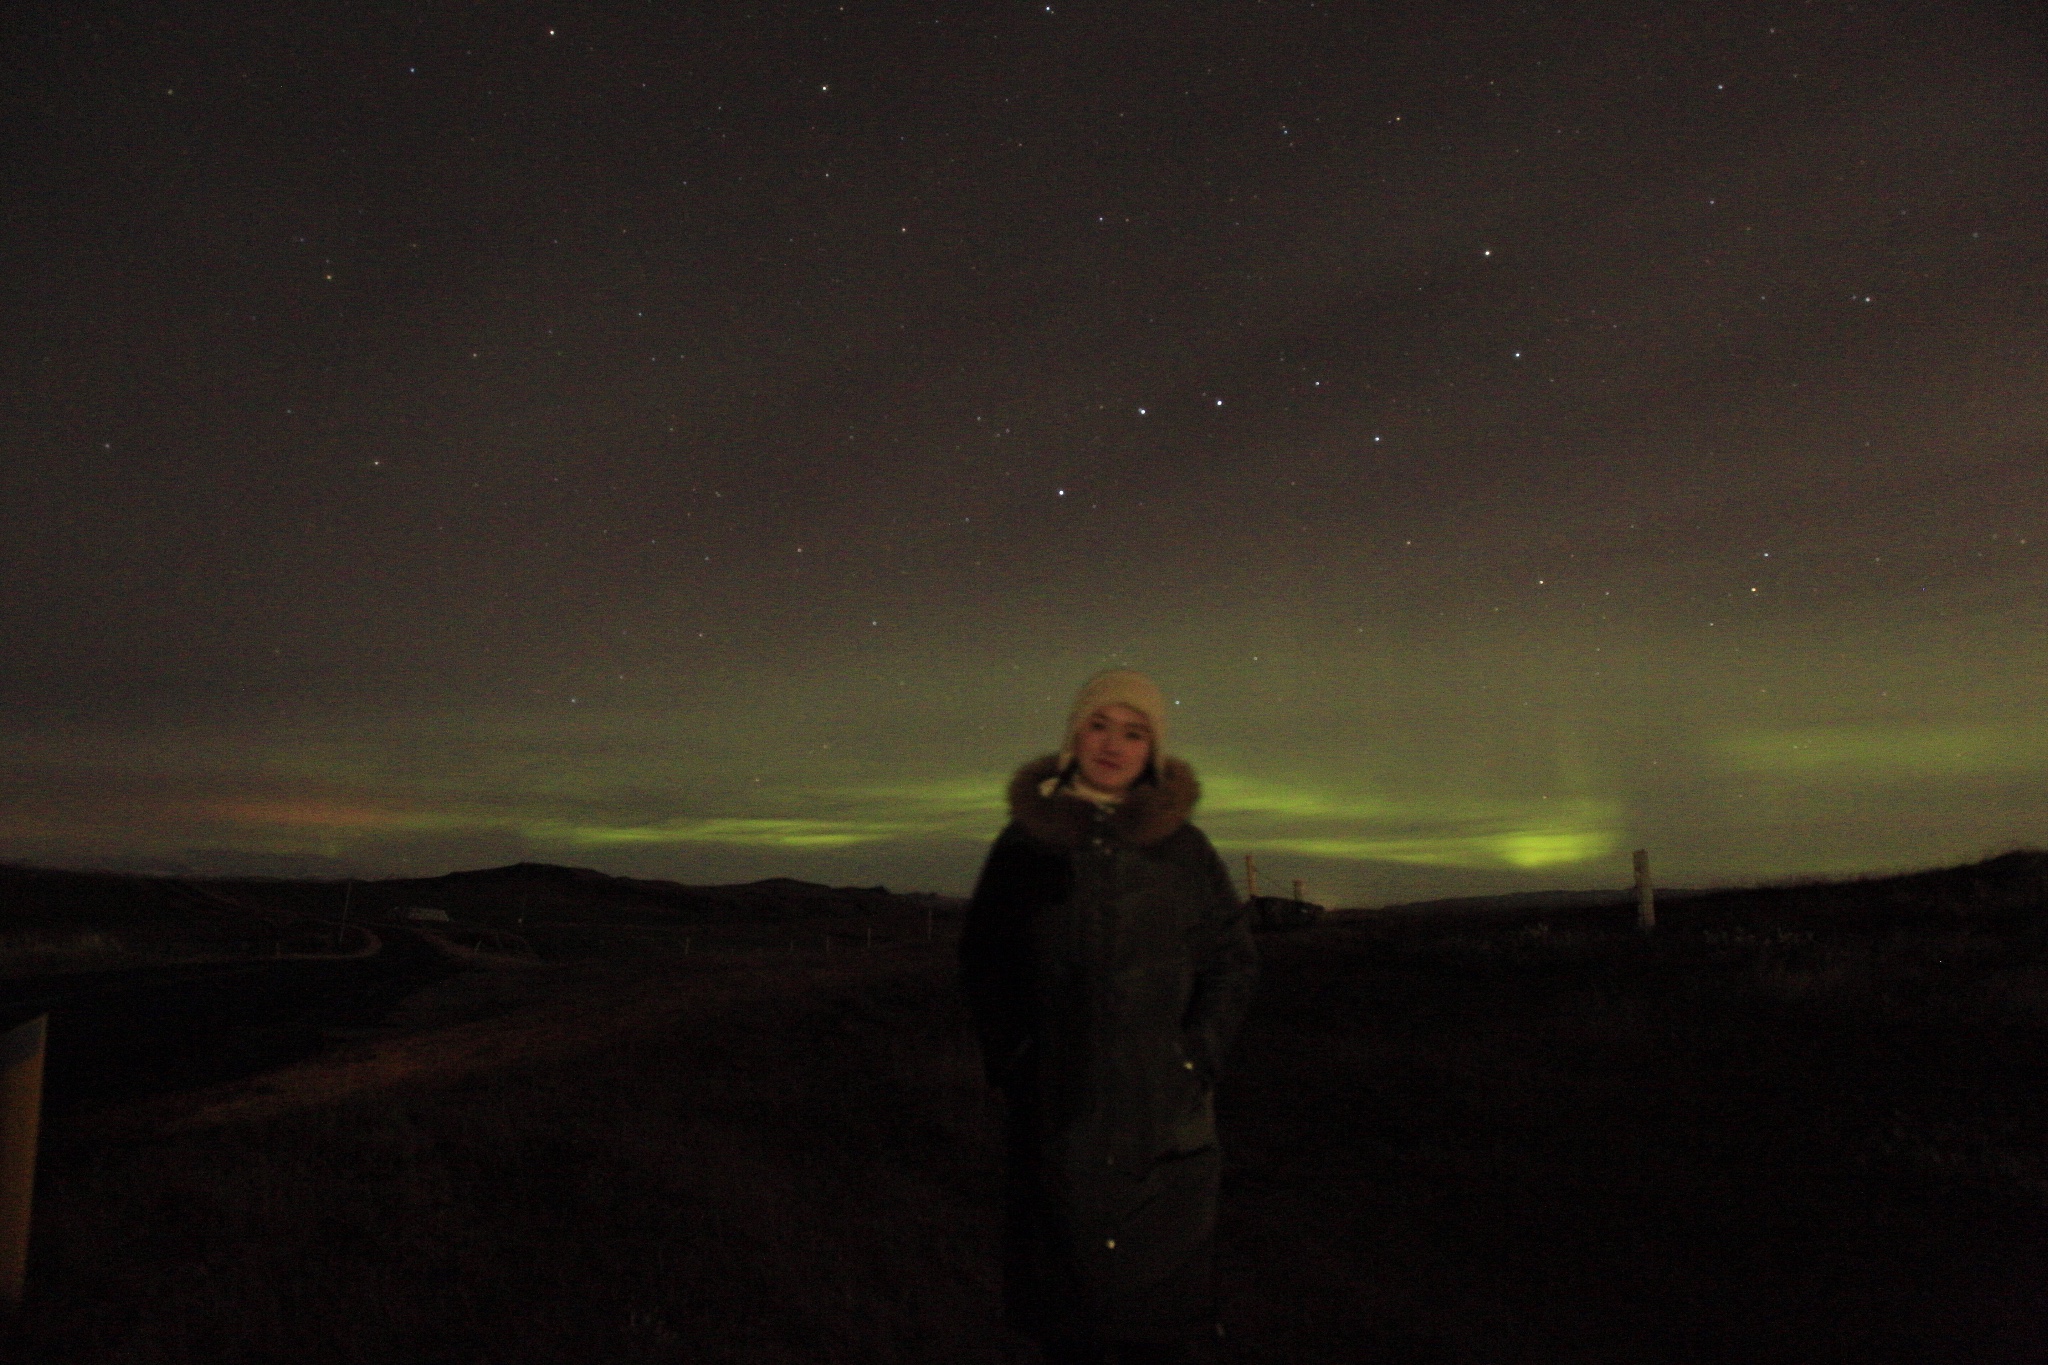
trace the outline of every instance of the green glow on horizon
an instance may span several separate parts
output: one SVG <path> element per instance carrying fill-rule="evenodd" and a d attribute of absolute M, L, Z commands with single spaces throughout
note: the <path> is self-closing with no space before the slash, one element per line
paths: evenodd
<path fill-rule="evenodd" d="M 523 747 L 508 735 L 464 752 L 465 761 L 428 779 L 403 761 L 417 735 L 404 734 L 376 741 L 337 739 L 240 755 L 242 762 L 221 765 L 214 789 L 151 802 L 152 844 L 167 850 L 203 846 L 336 857 L 448 838 L 558 858 L 598 849 L 657 854 L 664 848 L 820 856 L 862 849 L 863 856 L 968 859 L 1004 824 L 1010 766 L 894 773 L 868 761 L 805 774 L 808 780 L 710 784 L 626 747 L 578 764 L 549 746 Z M 1497 790 L 1356 774 L 1275 780 L 1213 756 L 1192 756 L 1205 792 L 1194 819 L 1225 849 L 1340 862 L 1479 871 L 1538 871 L 1598 859 L 1623 846 L 1627 821 L 1619 804 L 1598 795 L 1586 765 L 1556 764 L 1549 789 Z M 9 816 L 14 835 L 33 837 L 35 815 L 25 808 Z M 380 767 L 377 753 L 401 756 Z"/>
<path fill-rule="evenodd" d="M 788 818 L 740 817 L 711 817 L 667 822 L 657 825 L 609 827 L 600 826 L 570 827 L 540 823 L 522 830 L 542 842 L 562 842 L 582 846 L 638 844 L 713 844 L 790 849 L 828 849 L 892 841 L 918 832 L 916 827 L 898 823 Z"/>
<path fill-rule="evenodd" d="M 1255 839 L 1240 842 L 1259 853 L 1299 853 L 1305 857 L 1327 857 L 1338 862 L 1387 862 L 1434 868 L 1514 868 L 1527 872 L 1590 862 L 1622 848 L 1621 836 L 1609 831 L 1551 831 L 1520 831 L 1506 835 L 1454 835 L 1440 839 Z"/>
<path fill-rule="evenodd" d="M 1734 734 L 1723 740 L 1721 750 L 1738 771 L 1831 782 L 1859 778 L 1878 781 L 2036 773 L 2048 770 L 2048 747 L 2039 735 L 2006 727 L 1982 725 L 1937 726 L 1859 725 L 1791 729 Z"/>
<path fill-rule="evenodd" d="M 920 783 L 768 793 L 757 799 L 784 812 L 771 815 L 726 815 L 683 817 L 632 826 L 550 820 L 514 823 L 519 832 L 540 842 L 557 842 L 580 846 L 688 844 L 715 844 L 735 847 L 817 850 L 950 837 L 978 839 L 989 836 L 1003 807 L 1001 779 L 982 775 L 928 780 Z"/>
<path fill-rule="evenodd" d="M 535 804 L 553 809 L 521 811 L 517 794 L 497 803 L 427 809 L 379 806 L 373 801 L 248 803 L 216 809 L 235 824 L 284 832 L 346 842 L 382 833 L 505 831 L 545 850 L 704 845 L 814 853 L 867 846 L 985 842 L 1003 824 L 1005 777 L 981 772 L 892 784 L 766 789 L 746 795 L 748 809 L 635 820 L 610 818 L 601 794 L 592 792 L 571 804 L 541 796 Z M 1456 793 L 1417 797 L 1274 782 L 1223 771 L 1205 779 L 1206 800 L 1196 817 L 1220 843 L 1239 849 L 1359 863 L 1376 862 L 1449 868 L 1538 870 L 1598 859 L 1622 846 L 1620 813 L 1612 804 L 1585 798 L 1479 798 Z"/>
<path fill-rule="evenodd" d="M 1203 799 L 1201 814 L 1208 817 L 1334 820 L 1358 822 L 1398 818 L 1399 803 L 1374 794 L 1342 795 L 1301 785 L 1270 782 L 1225 771 L 1205 770 L 1202 777 Z"/>
<path fill-rule="evenodd" d="M 919 783 L 870 785 L 826 790 L 816 798 L 828 803 L 842 802 L 852 806 L 885 805 L 916 813 L 922 819 L 950 823 L 983 817 L 1003 815 L 1006 811 L 1005 794 L 1008 778 L 1002 775 L 979 774 L 927 780 Z"/>
<path fill-rule="evenodd" d="M 1382 862 L 1464 869 L 1511 868 L 1530 871 L 1585 862 L 1617 852 L 1623 842 L 1618 832 L 1605 830 L 1525 830 L 1499 834 L 1416 838 L 1277 838 L 1233 841 L 1254 851 L 1286 853 L 1341 861 Z"/>
<path fill-rule="evenodd" d="M 1204 807 L 1214 818 L 1203 822 L 1220 841 L 1239 848 L 1350 862 L 1380 862 L 1449 868 L 1538 870 L 1588 861 L 1616 852 L 1623 844 L 1621 811 L 1615 804 L 1586 796 L 1545 799 L 1477 798 L 1461 794 L 1420 797 L 1338 792 L 1301 785 L 1271 783 L 1224 772 L 1204 782 L 1212 798 Z"/>

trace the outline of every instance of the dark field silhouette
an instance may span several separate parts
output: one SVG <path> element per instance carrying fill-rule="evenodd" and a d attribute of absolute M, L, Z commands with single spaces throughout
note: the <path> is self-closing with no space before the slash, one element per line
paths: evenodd
<path fill-rule="evenodd" d="M 996 1320 L 999 1123 L 953 982 L 956 906 L 817 888 L 726 895 L 722 908 L 619 908 L 643 891 L 510 869 L 474 875 L 453 924 L 575 927 L 519 953 L 452 954 L 409 938 L 395 914 L 421 891 L 357 892 L 356 908 L 400 946 L 389 965 L 190 1023 L 157 1054 L 168 1063 L 268 1030 L 293 1044 L 182 1083 L 85 1084 L 92 1050 L 61 1051 L 67 1012 L 52 1015 L 52 1094 L 18 1359 L 73 1362 L 1004 1361 Z M 1218 1359 L 1257 1362 L 2041 1361 L 2048 1348 L 2048 856 L 2023 854 L 1921 877 L 1698 896 L 1664 906 L 1656 935 L 1637 934 L 1630 905 L 1366 913 L 1263 939 L 1265 982 L 1218 1094 L 1227 1166 L 1220 1247 L 1229 1330 Z M 333 887 L 214 887 L 232 901 L 318 918 Z M 147 998 L 92 1007 L 142 1029 Z"/>

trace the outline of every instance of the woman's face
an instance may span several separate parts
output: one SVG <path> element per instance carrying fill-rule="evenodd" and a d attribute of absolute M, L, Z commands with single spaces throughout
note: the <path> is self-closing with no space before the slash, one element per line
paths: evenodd
<path fill-rule="evenodd" d="M 1152 737 L 1149 723 L 1143 714 L 1122 704 L 1114 704 L 1095 710 L 1083 724 L 1075 742 L 1081 777 L 1091 786 L 1106 793 L 1122 794 L 1145 769 L 1151 755 Z"/>

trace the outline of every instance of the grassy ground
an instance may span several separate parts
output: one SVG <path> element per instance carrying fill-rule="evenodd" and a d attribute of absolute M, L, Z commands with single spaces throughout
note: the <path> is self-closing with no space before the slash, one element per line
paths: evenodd
<path fill-rule="evenodd" d="M 1266 938 L 1267 977 L 1219 1103 L 1228 1157 L 1222 1242 L 1233 1359 L 1263 1362 L 2041 1361 L 2048 1347 L 2048 939 L 2011 918 L 1988 930 L 1678 926 L 1653 941 L 1596 924 L 1359 922 Z M 947 944 L 910 942 L 801 965 L 677 959 L 539 969 L 518 982 L 458 977 L 415 1003 L 404 1033 L 349 1044 L 252 1085 L 60 1116 L 47 1143 L 21 1358 L 62 1362 L 995 1361 L 996 1119 L 954 995 Z"/>
<path fill-rule="evenodd" d="M 1644 945 L 1623 934 L 1377 932 L 1363 929 L 1282 945 L 1271 956 L 1273 986 L 1240 1049 L 1228 1246 L 1242 1332 L 1266 1360 L 1381 1358 L 1412 1361 L 2037 1360 L 2048 1357 L 2048 1306 L 2044 1306 L 2048 1054 L 2038 993 L 2040 941 L 1953 936 L 1774 943 L 1702 933 Z"/>
<path fill-rule="evenodd" d="M 930 951 L 922 963 L 852 967 L 589 974 L 487 1020 L 349 1048 L 260 1084 L 217 1093 L 208 1107 L 164 1104 L 76 1117 L 53 1134 L 39 1216 L 27 1355 L 71 1361 L 445 1361 L 929 1359 L 921 1342 L 985 1340 L 992 1290 L 986 1097 Z"/>

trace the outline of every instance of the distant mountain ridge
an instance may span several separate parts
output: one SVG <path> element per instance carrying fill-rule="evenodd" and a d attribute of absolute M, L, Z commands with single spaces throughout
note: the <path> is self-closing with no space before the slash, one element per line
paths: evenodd
<path fill-rule="evenodd" d="M 890 892 L 886 887 L 835 887 L 782 876 L 739 884 L 690 885 L 670 880 L 619 876 L 592 869 L 544 863 L 524 862 L 496 868 L 453 872 L 438 877 L 357 883 L 358 892 L 372 894 L 381 902 L 398 893 L 414 897 L 419 904 L 496 919 L 509 908 L 524 917 L 589 916 L 594 912 L 622 921 L 730 920 L 773 921 L 824 915 L 869 913 L 906 904 L 949 903 L 952 898 Z"/>
<path fill-rule="evenodd" d="M 445 910 L 454 919 L 496 926 L 550 920 L 627 924 L 767 924 L 883 913 L 957 914 L 957 899 L 922 893 L 894 894 L 885 887 L 834 887 L 781 876 L 743 884 L 694 886 L 668 880 L 625 877 L 580 867 L 526 862 L 420 878 L 291 880 L 267 877 L 200 877 L 54 869 L 0 862 L 0 932 L 19 932 L 33 927 L 60 930 L 108 926 L 185 934 L 201 926 L 214 936 L 274 935 L 306 924 L 399 919 L 410 908 Z"/>
<path fill-rule="evenodd" d="M 1986 924 L 2048 918 L 2048 851 L 2018 848 L 1974 863 L 1900 874 L 1795 881 L 1736 888 L 1657 888 L 1658 924 L 1667 927 L 1749 924 L 1892 927 Z M 1406 903 L 1346 914 L 1398 918 L 1465 916 L 1513 921 L 1554 916 L 1596 922 L 1633 914 L 1633 889 L 1531 892 Z"/>
<path fill-rule="evenodd" d="M 1580 891 L 1566 890 L 1517 892 L 1490 896 L 1468 896 L 1399 903 L 1376 908 L 1373 913 L 1413 912 L 1417 913 L 1508 912 L 1527 910 L 1568 910 L 1617 905 L 1634 900 L 1634 890 L 1594 889 Z M 1658 899 L 1683 897 L 1699 893 L 1690 890 L 1660 888 L 1657 892 Z"/>
<path fill-rule="evenodd" d="M 288 935 L 310 924 L 396 918 L 409 908 L 438 908 L 457 918 L 495 927 L 554 920 L 626 924 L 777 924 L 885 914 L 958 916 L 966 902 L 957 896 L 891 892 L 885 887 L 836 887 L 782 876 L 737 884 L 694 886 L 670 880 L 620 876 L 585 868 L 531 861 L 420 878 L 289 880 L 265 877 L 210 877 L 58 870 L 0 861 L 0 931 L 118 926 L 151 931 L 177 924 L 223 938 Z M 1722 889 L 1658 888 L 1659 922 L 1670 924 L 1790 918 L 1871 919 L 1897 923 L 1954 922 L 2048 915 L 2048 851 L 2019 849 L 1973 863 L 1918 872 Z M 1342 912 L 1340 916 L 1605 917 L 1632 913 L 1632 889 L 1529 891 L 1488 897 L 1458 897 Z"/>

